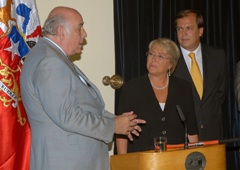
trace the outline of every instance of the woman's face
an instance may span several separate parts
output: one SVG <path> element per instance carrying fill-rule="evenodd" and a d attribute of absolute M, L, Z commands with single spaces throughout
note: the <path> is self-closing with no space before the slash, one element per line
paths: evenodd
<path fill-rule="evenodd" d="M 153 44 L 151 48 L 149 50 L 147 58 L 147 68 L 149 73 L 157 76 L 166 75 L 167 75 L 169 69 L 171 69 L 172 65 L 170 62 L 171 57 L 163 47 L 163 46 L 157 44 Z"/>

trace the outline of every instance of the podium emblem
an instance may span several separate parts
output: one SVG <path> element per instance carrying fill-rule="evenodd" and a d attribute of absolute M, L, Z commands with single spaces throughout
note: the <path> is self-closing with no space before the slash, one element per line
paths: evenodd
<path fill-rule="evenodd" d="M 204 170 L 206 166 L 206 159 L 204 155 L 202 153 L 198 152 L 194 152 L 190 153 L 187 157 L 185 161 L 185 166 L 186 170 Z"/>

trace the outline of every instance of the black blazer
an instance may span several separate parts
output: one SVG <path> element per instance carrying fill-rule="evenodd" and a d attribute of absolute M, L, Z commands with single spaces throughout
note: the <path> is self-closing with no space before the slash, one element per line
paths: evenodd
<path fill-rule="evenodd" d="M 228 90 L 227 82 L 228 76 L 228 71 L 226 62 L 226 58 L 225 54 L 223 50 L 208 46 L 204 44 L 201 44 L 202 53 L 203 69 L 203 93 L 202 100 L 200 100 L 199 96 L 195 87 L 188 69 L 182 54 L 179 59 L 176 69 L 173 75 L 184 79 L 188 81 L 192 84 L 192 88 L 195 111 L 198 126 L 199 134 L 199 140 L 203 141 L 206 140 L 213 140 L 222 138 L 222 105 L 226 97 Z"/>
<path fill-rule="evenodd" d="M 166 136 L 169 144 L 173 144 L 184 143 L 184 126 L 180 118 L 176 109 L 176 105 L 180 106 L 186 118 L 186 123 L 188 127 L 188 133 L 192 135 L 198 133 L 194 111 L 194 108 L 192 96 L 191 84 L 185 80 L 170 76 L 169 81 L 168 94 L 164 111 L 162 111 L 160 107 L 147 75 L 134 79 L 124 85 L 120 100 L 118 114 L 129 111 L 134 111 L 134 113 L 138 115 L 138 118 L 146 120 L 147 124 L 142 126 L 142 131 L 139 137 L 136 137 L 133 142 L 128 142 L 128 152 L 132 152 L 150 150 L 154 149 L 153 144 L 153 138 L 160 136 Z"/>

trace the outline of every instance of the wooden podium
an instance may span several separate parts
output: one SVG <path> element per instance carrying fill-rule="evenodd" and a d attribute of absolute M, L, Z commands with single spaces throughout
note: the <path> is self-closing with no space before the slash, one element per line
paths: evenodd
<path fill-rule="evenodd" d="M 188 149 L 169 149 L 165 152 L 154 152 L 153 150 L 144 152 L 139 152 L 131 153 L 120 155 L 112 155 L 110 158 L 110 164 L 111 170 L 226 170 L 226 155 L 225 144 L 216 144 L 218 145 L 213 145 L 193 147 Z"/>

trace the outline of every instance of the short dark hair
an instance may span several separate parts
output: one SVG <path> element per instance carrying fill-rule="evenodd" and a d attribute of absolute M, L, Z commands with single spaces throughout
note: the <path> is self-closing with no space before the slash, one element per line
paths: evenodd
<path fill-rule="evenodd" d="M 175 27 L 177 27 L 177 20 L 183 18 L 192 14 L 194 14 L 196 17 L 196 22 L 198 26 L 198 28 L 202 28 L 204 27 L 204 23 L 202 15 L 196 10 L 190 9 L 181 11 L 176 15 L 175 20 Z"/>

